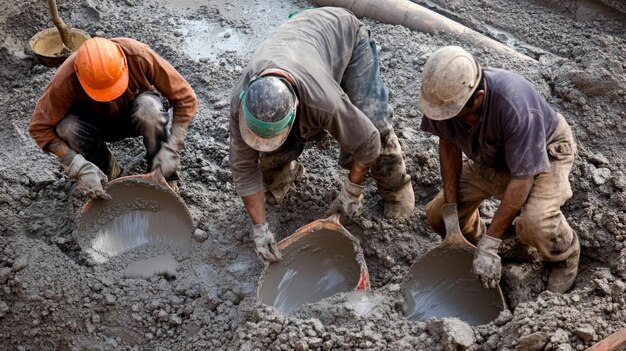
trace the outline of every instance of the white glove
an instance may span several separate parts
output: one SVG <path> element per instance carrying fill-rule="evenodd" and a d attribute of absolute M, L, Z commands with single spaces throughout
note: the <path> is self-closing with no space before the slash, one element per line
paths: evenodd
<path fill-rule="evenodd" d="M 495 288 L 499 283 L 501 276 L 501 260 L 497 253 L 502 240 L 484 234 L 479 241 L 477 247 L 473 260 L 472 273 L 476 275 L 486 289 Z"/>
<path fill-rule="evenodd" d="M 352 219 L 356 218 L 361 215 L 364 201 L 363 194 L 364 186 L 355 184 L 351 182 L 348 175 L 345 181 L 342 189 L 337 198 L 330 204 L 329 214 L 340 212 Z"/>
<path fill-rule="evenodd" d="M 171 128 L 171 134 L 167 142 L 162 143 L 160 149 L 152 160 L 152 171 L 159 166 L 163 175 L 167 180 L 176 172 L 180 165 L 180 159 L 179 152 L 183 149 L 186 132 L 186 126 L 178 124 L 173 124 Z"/>
<path fill-rule="evenodd" d="M 103 198 L 102 199 L 110 200 L 111 196 L 104 191 L 104 186 L 107 184 L 108 180 L 107 176 L 96 166 L 92 163 L 88 161 L 81 155 L 71 151 L 75 156 L 71 158 L 71 162 L 61 161 L 66 171 L 70 177 L 77 180 L 78 184 L 78 189 L 85 195 L 93 199 Z"/>
<path fill-rule="evenodd" d="M 270 230 L 266 222 L 262 224 L 258 224 L 253 226 L 253 231 L 252 238 L 256 246 L 256 252 L 259 259 L 264 265 L 268 265 L 271 262 L 276 262 L 282 259 L 282 255 L 277 248 L 275 239 L 274 235 Z"/>

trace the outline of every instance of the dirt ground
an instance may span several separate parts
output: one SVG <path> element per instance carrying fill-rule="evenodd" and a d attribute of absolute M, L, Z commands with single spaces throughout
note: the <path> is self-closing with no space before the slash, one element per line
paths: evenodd
<path fill-rule="evenodd" d="M 50 26 L 45 2 L 32 0 L 3 0 L 0 13 L 0 347 L 7 350 L 348 350 L 582 350 L 626 325 L 626 78 L 626 9 L 620 0 L 435 0 L 424 5 L 510 45 L 538 61 L 530 63 L 481 47 L 471 47 L 455 36 L 426 34 L 364 18 L 378 44 L 383 78 L 389 86 L 395 113 L 394 125 L 403 147 L 416 194 L 416 214 L 401 222 L 383 219 L 381 200 L 371 179 L 366 182 L 366 205 L 362 221 L 345 227 L 361 241 L 372 282 L 372 292 L 340 294 L 285 316 L 255 300 L 256 286 L 261 270 L 248 235 L 250 223 L 241 201 L 235 194 L 228 166 L 228 97 L 235 82 L 257 44 L 293 11 L 314 5 L 309 1 L 261 0 L 172 1 L 162 0 L 97 0 L 59 1 L 60 16 L 70 25 L 104 37 L 126 36 L 145 42 L 174 65 L 194 87 L 201 105 L 188 133 L 181 169 L 181 194 L 191 211 L 197 236 L 208 239 L 194 242 L 190 251 L 175 254 L 178 265 L 175 274 L 125 279 L 122 272 L 127 262 L 123 256 L 98 265 L 80 249 L 73 235 L 80 209 L 85 202 L 53 156 L 43 154 L 28 135 L 27 126 L 36 101 L 56 70 L 37 64 L 28 48 L 29 37 Z M 513 70 L 528 78 L 571 125 L 580 149 L 570 178 L 574 195 L 562 209 L 582 244 L 581 268 L 573 290 L 563 295 L 543 292 L 548 271 L 535 252 L 508 235 L 504 244 L 502 285 L 510 308 L 488 325 L 472 327 L 455 318 L 415 322 L 404 319 L 399 288 L 411 264 L 441 240 L 426 224 L 423 207 L 440 189 L 437 139 L 418 130 L 422 114 L 416 109 L 421 67 L 432 50 L 448 44 L 461 45 L 476 56 L 483 65 Z M 334 141 L 308 146 L 301 159 L 308 172 L 280 205 L 268 206 L 268 217 L 280 239 L 323 215 L 346 173 L 337 164 L 338 148 Z M 145 169 L 144 150 L 139 138 L 112 144 L 112 149 L 129 175 Z M 498 202 L 490 201 L 481 208 L 484 218 L 492 217 Z"/>

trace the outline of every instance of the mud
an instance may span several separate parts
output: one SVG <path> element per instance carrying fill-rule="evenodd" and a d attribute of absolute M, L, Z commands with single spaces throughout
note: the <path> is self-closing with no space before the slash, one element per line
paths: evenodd
<path fill-rule="evenodd" d="M 390 101 L 395 110 L 393 125 L 403 149 L 416 196 L 416 211 L 411 218 L 395 222 L 382 217 L 383 204 L 370 177 L 365 183 L 365 212 L 358 222 L 345 226 L 360 242 L 370 275 L 372 291 L 341 293 L 301 307 L 288 316 L 256 299 L 257 282 L 262 270 L 249 237 L 251 223 L 240 199 L 235 195 L 228 165 L 228 96 L 255 47 L 294 11 L 313 4 L 303 0 L 240 1 L 86 0 L 58 2 L 60 16 L 68 25 L 85 30 L 92 36 L 128 36 L 149 44 L 188 79 L 200 99 L 199 111 L 188 132 L 179 175 L 181 196 L 189 207 L 195 232 L 207 234 L 184 250 L 142 245 L 98 265 L 80 246 L 72 235 L 85 202 L 53 156 L 43 154 L 27 134 L 30 113 L 56 70 L 37 64 L 28 45 L 29 38 L 50 25 L 46 2 L 32 0 L 3 1 L 0 13 L 0 292 L 0 349 L 41 350 L 348 350 L 582 350 L 626 325 L 626 93 L 626 30 L 622 0 L 593 1 L 597 6 L 587 13 L 578 1 L 530 0 L 436 0 L 439 11 L 473 29 L 502 42 L 512 37 L 519 51 L 538 60 L 535 65 L 480 47 L 467 46 L 458 38 L 443 34 L 426 34 L 365 19 L 377 43 L 382 76 L 390 90 Z M 437 139 L 418 130 L 422 116 L 417 107 L 421 69 L 429 53 L 443 45 L 462 45 L 486 66 L 510 69 L 526 77 L 569 122 L 580 149 L 570 178 L 574 195 L 562 208 L 582 246 L 580 272 L 571 291 L 563 295 L 544 292 L 548 269 L 536 253 L 508 233 L 502 244 L 503 288 L 509 308 L 486 325 L 471 326 L 456 317 L 413 322 L 405 318 L 401 288 L 413 263 L 441 241 L 429 228 L 422 208 L 440 189 Z M 330 140 L 307 146 L 300 159 L 308 174 L 292 188 L 281 204 L 268 206 L 268 220 L 279 241 L 324 214 L 346 174 L 337 164 L 337 144 Z M 135 262 L 170 253 L 177 262 L 175 277 L 158 273 L 146 278 L 124 278 L 121 272 Z M 146 170 L 142 140 L 130 139 L 109 145 L 128 175 Z M 202 22 L 197 33 L 210 51 L 194 56 L 194 43 L 186 44 L 194 21 Z M 488 222 L 497 208 L 497 201 L 489 200 L 479 210 Z"/>
<path fill-rule="evenodd" d="M 139 261 L 133 262 L 126 267 L 122 272 L 122 276 L 125 278 L 142 278 L 146 279 L 156 275 L 163 275 L 170 278 L 176 278 L 176 271 L 178 264 L 174 257 L 170 254 L 165 254 Z"/>
<path fill-rule="evenodd" d="M 405 310 L 405 315 L 409 320 L 420 321 L 426 321 L 431 318 L 456 317 L 473 326 L 489 323 L 498 317 L 499 313 L 504 309 L 502 298 L 497 289 L 485 289 L 470 271 L 474 253 L 466 250 L 445 246 L 441 246 L 432 250 L 412 266 L 407 275 L 406 281 L 403 285 L 404 292 L 407 303 Z"/>
<path fill-rule="evenodd" d="M 283 261 L 270 265 L 264 272 L 259 282 L 259 299 L 270 306 L 274 306 L 282 313 L 289 314 L 305 303 L 313 303 L 337 293 L 356 289 L 360 278 L 360 267 L 353 241 L 337 232 L 327 229 L 322 229 L 301 238 L 282 250 Z"/>

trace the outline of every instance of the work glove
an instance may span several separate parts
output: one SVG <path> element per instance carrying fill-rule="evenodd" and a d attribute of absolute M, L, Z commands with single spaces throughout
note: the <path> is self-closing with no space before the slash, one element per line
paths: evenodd
<path fill-rule="evenodd" d="M 110 200 L 111 196 L 104 191 L 104 186 L 107 184 L 108 180 L 107 176 L 94 164 L 86 160 L 83 156 L 72 151 L 69 151 L 72 153 L 60 159 L 64 168 L 70 177 L 77 180 L 78 188 L 83 194 L 93 199 L 102 198 L 100 199 Z"/>
<path fill-rule="evenodd" d="M 167 142 L 161 143 L 161 148 L 154 157 L 152 163 L 152 170 L 153 170 L 160 166 L 163 176 L 168 180 L 176 172 L 180 165 L 180 157 L 179 153 L 183 149 L 186 132 L 187 127 L 180 124 L 172 124 L 171 130 L 171 134 Z"/>
<path fill-rule="evenodd" d="M 345 181 L 342 189 L 338 196 L 331 204 L 328 213 L 330 215 L 336 213 L 342 213 L 351 219 L 357 218 L 362 212 L 364 200 L 363 194 L 364 186 L 355 184 L 351 182 L 348 175 Z"/>
<path fill-rule="evenodd" d="M 478 243 L 476 252 L 475 252 L 473 260 L 472 272 L 481 282 L 486 289 L 495 288 L 499 283 L 501 276 L 501 260 L 497 253 L 502 240 L 490 236 L 485 234 L 481 238 Z"/>
<path fill-rule="evenodd" d="M 282 255 L 277 248 L 275 239 L 274 235 L 270 230 L 266 222 L 262 224 L 257 224 L 253 226 L 253 231 L 252 238 L 256 246 L 256 253 L 260 261 L 265 265 L 267 265 L 272 262 L 276 262 L 282 259 Z"/>

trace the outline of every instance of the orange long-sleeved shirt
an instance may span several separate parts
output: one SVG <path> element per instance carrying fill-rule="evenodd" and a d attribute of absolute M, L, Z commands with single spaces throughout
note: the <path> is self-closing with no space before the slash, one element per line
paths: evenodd
<path fill-rule="evenodd" d="M 198 107 L 198 102 L 195 93 L 189 84 L 175 68 L 145 44 L 129 38 L 115 38 L 111 40 L 119 44 L 125 54 L 129 72 L 129 82 L 128 87 L 122 95 L 116 99 L 108 102 L 98 102 L 90 98 L 82 87 L 74 70 L 74 64 L 75 54 L 70 56 L 59 68 L 38 102 L 32 115 L 29 128 L 29 132 L 40 148 L 45 151 L 46 145 L 60 140 L 55 131 L 56 125 L 70 112 L 89 117 L 113 121 L 129 117 L 131 113 L 132 103 L 139 94 L 145 91 L 155 89 L 167 98 L 173 109 L 173 123 L 180 123 L 187 124 L 193 119 Z"/>

